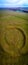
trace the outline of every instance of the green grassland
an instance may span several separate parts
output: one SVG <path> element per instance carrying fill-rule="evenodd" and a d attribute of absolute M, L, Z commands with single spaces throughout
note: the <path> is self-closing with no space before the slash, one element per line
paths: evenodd
<path fill-rule="evenodd" d="M 21 13 L 15 12 L 3 11 L 4 12 L 0 12 L 0 65 L 27 65 L 28 63 L 28 13 Z M 23 31 L 25 35 L 26 39 L 25 42 L 26 40 L 24 47 L 22 49 L 21 47 L 23 43 L 23 37 L 21 32 L 16 29 L 17 28 L 21 28 L 19 29 L 23 30 Z M 18 40 L 19 37 L 19 42 Z M 21 54 L 20 55 L 20 53 L 21 53 Z M 2 63 L 1 64 L 1 62 L 2 62 Z"/>

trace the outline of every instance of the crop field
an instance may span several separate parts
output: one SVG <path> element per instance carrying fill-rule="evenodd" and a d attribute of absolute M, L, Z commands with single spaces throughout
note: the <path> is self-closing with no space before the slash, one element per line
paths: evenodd
<path fill-rule="evenodd" d="M 9 11 L 0 11 L 0 65 L 28 65 L 28 13 L 17 12 Z"/>

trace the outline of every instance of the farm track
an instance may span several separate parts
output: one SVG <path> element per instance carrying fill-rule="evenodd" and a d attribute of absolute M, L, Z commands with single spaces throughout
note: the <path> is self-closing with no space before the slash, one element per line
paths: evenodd
<path fill-rule="evenodd" d="M 24 15 L 24 13 L 20 13 L 11 12 L 5 16 L 4 14 L 2 17 L 2 14 L 0 18 L 2 19 L 3 18 L 7 18 L 12 16 L 20 19 L 20 18 L 24 20 L 28 21 L 28 18 L 24 18 L 24 16 L 25 14 L 26 16 L 26 12 Z M 21 14 L 23 15 L 23 17 L 21 17 Z M 28 17 L 28 14 L 27 15 Z M 25 23 L 25 22 L 24 21 L 24 23 Z M 28 22 L 27 21 L 27 23 L 28 23 Z"/>

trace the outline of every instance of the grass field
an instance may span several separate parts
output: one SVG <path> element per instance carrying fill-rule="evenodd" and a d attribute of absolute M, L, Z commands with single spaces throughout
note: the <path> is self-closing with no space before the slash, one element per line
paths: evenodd
<path fill-rule="evenodd" d="M 11 11 L 13 12 L 6 11 L 2 11 L 1 13 L 0 11 L 0 65 L 27 65 L 28 63 L 28 14 L 26 13 L 21 13 L 15 12 Z M 25 43 L 23 47 L 22 46 L 25 39 Z M 24 34 L 26 38 L 26 40 L 23 36 L 23 35 Z M 23 32 L 23 33 L 22 35 L 22 30 Z M 18 30 L 19 27 L 19 32 Z M 1 64 L 1 62 L 2 62 L 2 63 Z"/>

